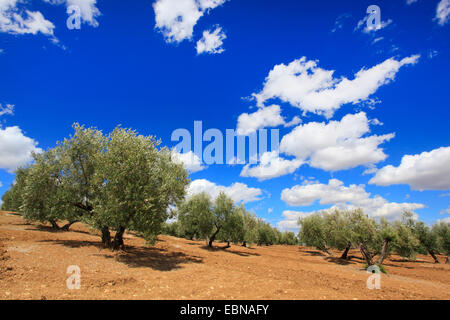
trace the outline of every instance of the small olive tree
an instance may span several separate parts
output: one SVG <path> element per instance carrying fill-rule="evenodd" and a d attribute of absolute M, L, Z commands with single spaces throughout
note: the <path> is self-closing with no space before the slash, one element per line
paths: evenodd
<path fill-rule="evenodd" d="M 449 255 L 450 257 L 450 223 L 442 221 L 439 222 L 434 225 L 433 224 L 432 232 L 436 235 L 439 251 L 447 256 L 446 260 L 446 264 L 450 264 Z"/>
<path fill-rule="evenodd" d="M 183 235 L 191 240 L 195 238 L 206 239 L 206 242 L 214 229 L 214 223 L 213 206 L 210 195 L 204 193 L 194 195 L 180 205 L 179 209 L 178 218 Z"/>

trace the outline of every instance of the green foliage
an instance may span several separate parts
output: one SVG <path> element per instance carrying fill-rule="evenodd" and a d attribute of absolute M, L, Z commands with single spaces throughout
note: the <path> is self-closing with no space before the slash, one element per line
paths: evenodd
<path fill-rule="evenodd" d="M 442 221 L 438 223 L 437 223 L 433 226 L 432 231 L 435 235 L 437 238 L 437 243 L 439 250 L 439 252 L 446 254 L 448 257 L 450 254 L 450 223 L 447 223 Z"/>
<path fill-rule="evenodd" d="M 5 208 L 18 208 L 26 219 L 43 222 L 48 221 L 57 227 L 56 220 L 82 221 L 94 228 L 102 231 L 102 239 L 106 245 L 110 244 L 109 228 L 117 231 L 115 239 L 123 245 L 122 236 L 126 229 L 135 231 L 142 235 L 150 242 L 155 240 L 167 218 L 171 215 L 169 209 L 178 206 L 185 197 L 185 189 L 189 181 L 187 172 L 182 165 L 172 161 L 172 153 L 166 148 L 158 148 L 161 142 L 152 137 L 141 136 L 131 129 L 116 128 L 112 133 L 106 136 L 94 128 L 86 128 L 74 123 L 74 135 L 60 143 L 54 148 L 40 154 L 34 154 L 34 163 L 27 168 L 18 170 L 15 183 L 5 196 Z"/>
<path fill-rule="evenodd" d="M 320 214 L 315 214 L 299 219 L 300 231 L 298 237 L 301 243 L 307 246 L 315 247 L 320 250 L 327 250 L 328 247 L 327 242 L 326 232 L 326 227 L 325 220 L 322 214 L 318 213 Z"/>
<path fill-rule="evenodd" d="M 245 238 L 244 215 L 239 207 L 234 207 L 233 211 L 228 217 L 218 235 L 218 239 L 223 241 L 230 242 L 234 243 L 243 242 Z"/>
<path fill-rule="evenodd" d="M 178 217 L 182 234 L 189 239 L 199 238 L 202 239 L 207 239 L 211 234 L 214 228 L 214 218 L 211 197 L 205 193 L 201 193 L 193 196 L 180 205 Z"/>
<path fill-rule="evenodd" d="M 171 161 L 171 155 L 168 149 L 157 149 L 160 143 L 153 138 L 139 135 L 134 131 L 129 129 L 116 128 L 109 136 L 105 152 L 98 162 L 97 174 L 104 183 L 103 187 L 99 190 L 100 194 L 94 201 L 95 213 L 94 218 L 98 225 L 106 225 L 115 230 L 128 229 L 139 232 L 145 235 L 146 239 L 151 239 L 160 232 L 163 224 L 169 216 L 168 207 L 180 204 L 185 194 L 185 188 L 188 182 L 186 172 L 181 165 Z"/>
<path fill-rule="evenodd" d="M 258 245 L 272 245 L 277 243 L 277 235 L 273 228 L 269 224 L 264 222 L 260 220 L 259 225 L 257 229 L 257 241 Z"/>
<path fill-rule="evenodd" d="M 295 234 L 295 233 L 287 231 L 283 233 L 282 232 L 281 240 L 280 238 L 279 244 L 286 245 L 296 245 L 298 244 L 298 240 Z"/>
<path fill-rule="evenodd" d="M 7 211 L 19 212 L 22 205 L 23 200 L 22 199 L 24 191 L 26 175 L 29 169 L 26 168 L 19 168 L 16 172 L 15 182 L 12 185 L 10 189 L 6 191 L 2 197 L 2 210 Z"/>
<path fill-rule="evenodd" d="M 182 237 L 183 235 L 181 225 L 179 221 L 169 223 L 165 222 L 162 227 L 161 233 L 165 235 L 167 235 L 175 237 Z"/>

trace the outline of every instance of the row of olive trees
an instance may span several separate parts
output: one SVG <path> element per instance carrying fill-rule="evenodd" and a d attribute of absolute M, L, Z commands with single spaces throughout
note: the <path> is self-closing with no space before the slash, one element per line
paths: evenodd
<path fill-rule="evenodd" d="M 115 249 L 123 247 L 123 233 L 128 229 L 143 235 L 148 240 L 152 240 L 159 234 L 164 223 L 170 216 L 170 208 L 179 204 L 183 201 L 188 180 L 188 174 L 181 164 L 172 161 L 172 153 L 166 148 L 159 148 L 161 142 L 152 137 L 138 135 L 135 131 L 118 127 L 107 135 L 94 128 L 88 128 L 74 124 L 74 135 L 60 143 L 54 148 L 42 153 L 33 155 L 34 160 L 31 165 L 17 170 L 15 182 L 2 198 L 2 210 L 21 212 L 24 218 L 31 221 L 50 222 L 54 228 L 68 230 L 71 224 L 80 221 L 101 232 L 103 245 Z M 60 221 L 69 221 L 66 225 L 59 227 Z M 111 231 L 116 231 L 113 238 Z"/>
<path fill-rule="evenodd" d="M 299 219 L 300 231 L 298 236 L 301 243 L 309 246 L 313 246 L 331 255 L 330 249 L 342 250 L 341 259 L 347 259 L 350 248 L 359 248 L 368 266 L 383 263 L 384 259 L 394 252 L 403 257 L 410 259 L 415 259 L 416 254 L 430 254 L 436 263 L 440 263 L 435 254 L 442 253 L 448 256 L 445 263 L 449 263 L 450 245 L 450 224 L 443 222 L 436 223 L 431 229 L 423 222 L 414 220 L 412 213 L 404 212 L 401 221 L 389 222 L 383 218 L 378 222 L 365 214 L 361 209 L 349 211 L 343 211 L 335 210 L 331 212 L 323 212 Z M 375 256 L 379 257 L 375 261 Z"/>
<path fill-rule="evenodd" d="M 227 247 L 232 243 L 241 243 L 245 246 L 255 243 L 259 245 L 264 245 L 282 244 L 293 245 L 298 243 L 297 239 L 294 233 L 290 232 L 281 232 L 258 218 L 252 213 L 246 210 L 244 206 L 235 206 L 234 201 L 221 192 L 216 199 L 212 200 L 208 194 L 204 193 L 200 193 L 191 197 L 179 206 L 178 213 L 178 221 L 166 225 L 163 232 L 169 235 L 191 239 L 202 239 L 206 240 L 208 246 L 212 247 L 214 241 L 219 240 L 227 243 Z"/>

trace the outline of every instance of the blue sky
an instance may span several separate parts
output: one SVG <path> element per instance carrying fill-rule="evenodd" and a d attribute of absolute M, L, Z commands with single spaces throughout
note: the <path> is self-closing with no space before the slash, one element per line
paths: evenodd
<path fill-rule="evenodd" d="M 397 218 L 403 210 L 412 210 L 427 223 L 450 218 L 450 193 L 449 72 L 450 0 L 337 1 L 161 0 L 156 1 L 78 0 L 50 0 L 30 1 L 0 0 L 0 196 L 14 180 L 13 169 L 28 162 L 30 151 L 49 148 L 71 133 L 71 123 L 78 122 L 108 132 L 118 125 L 134 128 L 142 134 L 159 136 L 164 144 L 172 147 L 171 134 L 176 128 L 185 128 L 193 133 L 194 121 L 202 121 L 204 129 L 236 129 L 245 132 L 266 128 L 280 130 L 281 149 L 279 157 L 267 153 L 260 165 L 218 165 L 202 166 L 192 161 L 185 166 L 192 171 L 190 192 L 207 191 L 213 195 L 222 189 L 275 226 L 295 231 L 297 218 L 335 206 L 341 208 L 361 207 L 375 217 Z M 379 5 L 382 19 L 378 28 L 366 29 L 366 8 L 373 4 Z M 81 29 L 68 29 L 66 9 L 72 5 L 80 7 Z"/>

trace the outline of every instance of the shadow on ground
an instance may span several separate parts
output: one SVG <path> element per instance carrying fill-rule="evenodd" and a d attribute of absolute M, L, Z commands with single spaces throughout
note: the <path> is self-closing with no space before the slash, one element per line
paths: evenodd
<path fill-rule="evenodd" d="M 116 258 L 116 260 L 129 266 L 135 268 L 146 267 L 161 271 L 170 271 L 176 269 L 182 268 L 181 264 L 192 263 L 202 263 L 203 259 L 200 257 L 187 255 L 181 252 L 169 252 L 164 249 L 149 247 L 135 247 L 127 246 Z"/>

